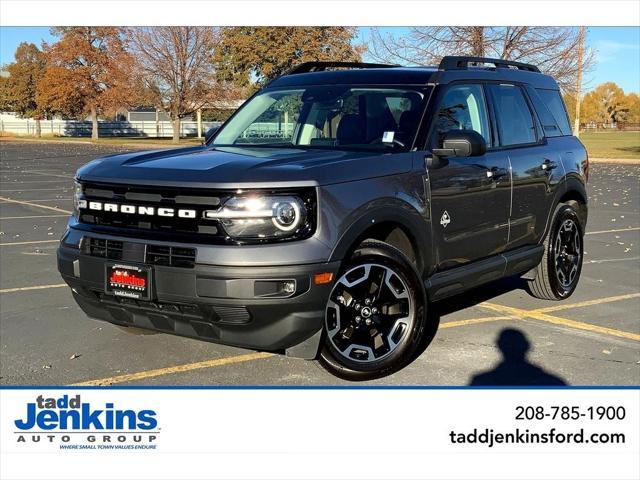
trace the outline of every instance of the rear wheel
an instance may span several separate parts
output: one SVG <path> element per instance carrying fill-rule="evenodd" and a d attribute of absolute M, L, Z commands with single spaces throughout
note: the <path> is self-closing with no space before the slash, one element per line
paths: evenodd
<path fill-rule="evenodd" d="M 321 363 L 330 372 L 340 377 L 352 380 L 365 380 L 390 374 L 410 362 L 423 334 L 425 325 L 425 294 L 419 275 L 407 257 L 397 249 L 385 243 L 376 241 L 365 241 L 354 254 L 333 287 L 326 306 L 324 343 L 321 355 Z"/>
<path fill-rule="evenodd" d="M 583 230 L 576 211 L 570 204 L 560 204 L 556 209 L 552 226 L 544 244 L 544 255 L 537 269 L 535 278 L 529 281 L 529 288 L 532 295 L 538 298 L 550 300 L 561 300 L 569 297 L 574 291 L 579 281 L 583 260 Z"/>

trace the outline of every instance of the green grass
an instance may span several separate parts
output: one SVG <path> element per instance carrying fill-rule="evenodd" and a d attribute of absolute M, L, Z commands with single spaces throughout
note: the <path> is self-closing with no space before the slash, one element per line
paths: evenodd
<path fill-rule="evenodd" d="M 589 156 L 593 158 L 632 159 L 640 159 L 640 131 L 630 131 L 624 132 L 614 131 L 612 132 L 582 132 L 580 138 L 589 152 Z M 116 138 L 108 137 L 93 141 L 89 138 L 83 137 L 65 137 L 43 136 L 41 140 L 62 141 L 78 141 L 90 143 L 111 145 L 134 144 L 143 146 L 148 144 L 151 148 L 155 148 L 159 145 L 170 147 L 175 146 L 170 138 L 155 138 L 121 137 Z M 180 145 L 197 145 L 201 143 L 201 139 L 193 138 L 184 138 L 180 140 Z M 20 138 L 36 139 L 34 137 L 18 137 L 4 136 L 3 139 Z"/>
<path fill-rule="evenodd" d="M 590 157 L 597 158 L 628 159 L 640 159 L 640 131 L 631 131 L 621 132 L 616 131 L 612 132 L 581 132 L 580 139 L 586 147 Z"/>
<path fill-rule="evenodd" d="M 53 136 L 44 135 L 40 138 L 33 136 L 23 136 L 3 135 L 1 138 L 5 140 L 13 140 L 18 139 L 67 142 L 81 142 L 97 144 L 114 145 L 151 145 L 149 146 L 165 145 L 168 147 L 175 146 L 171 138 L 151 138 L 129 137 L 107 137 L 101 138 L 95 141 L 88 137 L 75 137 Z M 198 145 L 202 143 L 202 139 L 194 138 L 181 138 L 179 145 Z"/>

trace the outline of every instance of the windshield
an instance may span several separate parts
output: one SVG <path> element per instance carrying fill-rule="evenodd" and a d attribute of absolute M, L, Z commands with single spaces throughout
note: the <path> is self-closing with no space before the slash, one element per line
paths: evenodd
<path fill-rule="evenodd" d="M 412 145 L 426 98 L 426 89 L 406 89 L 331 85 L 306 87 L 282 90 L 267 90 L 255 96 L 236 113 L 215 136 L 211 146 L 248 146 L 275 147 L 306 146 L 316 148 L 353 148 L 382 149 L 391 148 L 408 149 Z"/>

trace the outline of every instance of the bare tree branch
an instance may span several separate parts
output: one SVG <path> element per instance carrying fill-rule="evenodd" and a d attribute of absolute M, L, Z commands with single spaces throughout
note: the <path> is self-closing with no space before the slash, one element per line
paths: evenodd
<path fill-rule="evenodd" d="M 518 61 L 535 64 L 544 72 L 553 76 L 565 92 L 573 92 L 575 88 L 575 79 L 579 67 L 576 52 L 579 40 L 578 28 L 570 27 L 533 27 L 519 26 L 501 27 L 453 26 L 451 27 L 412 27 L 406 35 L 398 36 L 372 28 L 368 50 L 368 55 L 378 61 L 415 65 L 437 65 L 444 56 L 453 55 L 486 56 Z M 586 48 L 584 56 L 584 67 L 587 71 L 594 66 L 595 59 L 594 52 Z"/>
<path fill-rule="evenodd" d="M 181 118 L 194 112 L 212 101 L 219 99 L 223 96 L 220 86 L 215 84 L 212 60 L 212 56 L 218 33 L 213 27 L 138 27 L 129 29 L 127 33 L 131 50 L 139 63 L 142 74 L 141 80 L 145 97 L 155 106 L 165 111 L 173 121 L 173 140 L 178 142 Z"/>

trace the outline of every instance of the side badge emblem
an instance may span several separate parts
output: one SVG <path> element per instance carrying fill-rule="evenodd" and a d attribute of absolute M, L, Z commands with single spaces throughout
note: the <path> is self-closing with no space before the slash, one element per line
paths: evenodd
<path fill-rule="evenodd" d="M 451 221 L 451 219 L 447 211 L 444 211 L 444 212 L 440 220 L 440 224 L 444 227 L 446 228 L 447 226 Z"/>

